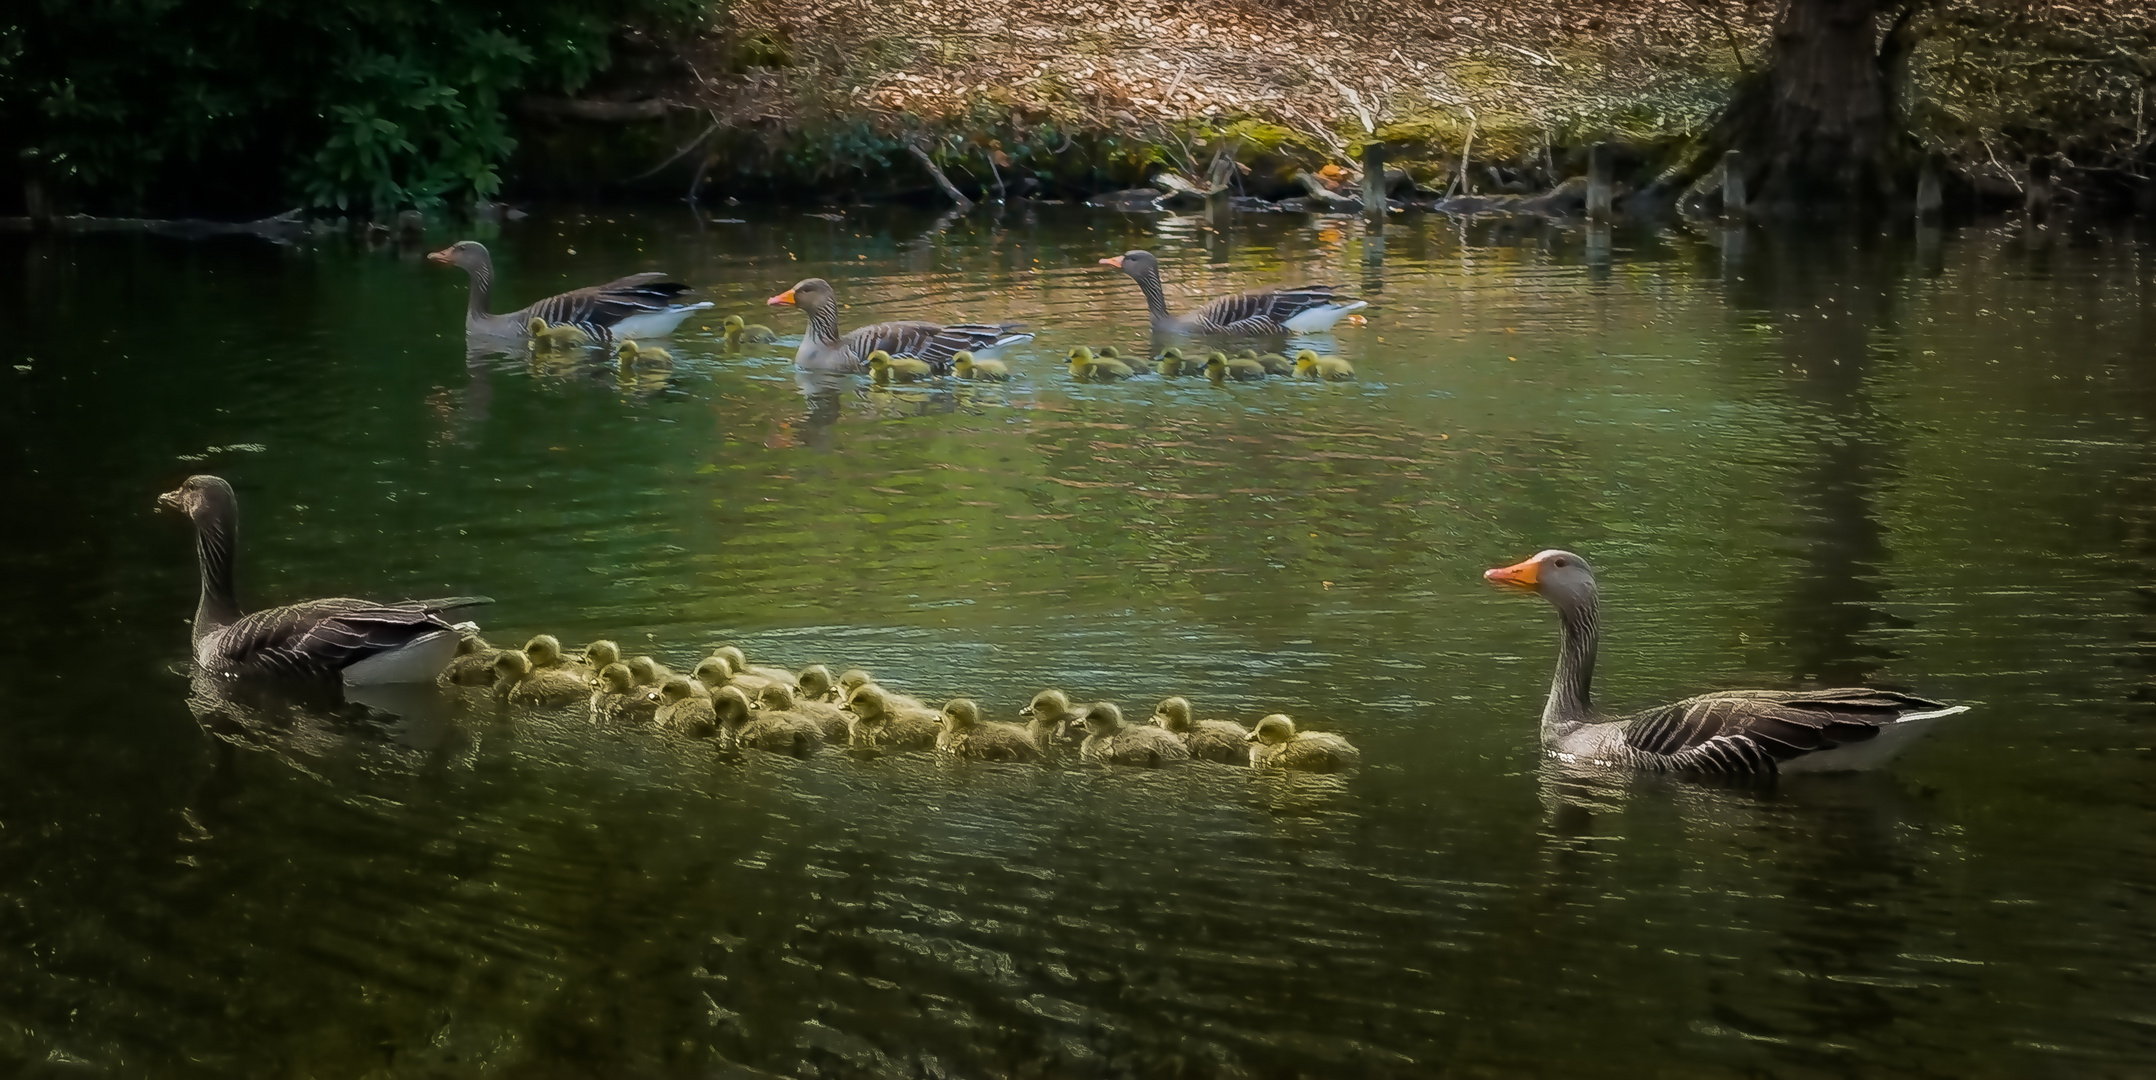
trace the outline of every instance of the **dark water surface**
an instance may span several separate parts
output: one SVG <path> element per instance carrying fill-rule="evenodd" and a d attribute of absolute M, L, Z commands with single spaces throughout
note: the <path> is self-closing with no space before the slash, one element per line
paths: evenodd
<path fill-rule="evenodd" d="M 2144 1076 L 2156 1071 L 2156 247 L 2131 235 L 1721 236 L 1510 229 L 1409 217 L 1375 244 L 1352 222 L 1284 216 L 1208 224 L 1048 209 L 952 224 L 859 210 L 836 222 L 785 211 L 701 227 L 684 213 L 540 216 L 494 235 L 506 304 L 645 268 L 671 269 L 719 303 L 668 378 L 465 355 L 462 276 L 419 260 L 449 234 L 394 250 L 120 238 L 0 239 L 0 410 L 9 520 L 0 547 L 0 1074 L 293 1077 L 734 1075 L 727 1062 L 789 1076 Z M 501 718 L 424 699 L 387 713 L 189 710 L 185 631 L 196 588 L 189 533 L 152 499 L 193 470 L 229 476 L 242 497 L 241 591 L 256 605 L 321 595 L 490 594 L 489 636 L 612 637 L 681 665 L 730 640 L 769 662 L 859 665 L 926 699 L 970 694 L 1003 718 L 1045 684 L 1140 713 L 1170 692 L 1244 721 L 1275 709 L 1358 742 L 1367 765 L 1349 777 L 1280 777 L 1209 765 L 1152 773 L 951 764 L 926 755 L 735 760 L 555 714 Z M 1597 561 L 1607 602 L 1602 699 L 1624 708 L 1711 688 L 1877 682 L 1975 706 L 1885 773 L 1740 788 L 1553 770 L 1534 734 L 1557 631 L 1543 604 L 1490 590 L 1479 572 L 1553 545 Z M 1075 343 L 1143 348 L 1140 294 L 1097 257 L 1152 246 L 1183 298 L 1282 281 L 1338 280 L 1374 304 L 1330 343 L 1363 373 L 1353 385 L 1072 384 L 1052 360 Z M 836 283 L 846 318 L 1025 319 L 1041 332 L 1007 387 L 803 394 L 783 347 L 727 356 L 714 331 L 732 310 L 798 335 L 802 319 L 761 301 L 810 274 Z"/>

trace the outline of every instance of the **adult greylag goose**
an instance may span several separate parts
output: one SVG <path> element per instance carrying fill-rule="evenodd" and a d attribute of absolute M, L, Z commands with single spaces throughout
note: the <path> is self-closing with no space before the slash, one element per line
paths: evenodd
<path fill-rule="evenodd" d="M 492 601 L 484 597 L 456 597 L 384 603 L 350 598 L 319 599 L 243 614 L 235 593 L 234 572 L 238 525 L 236 496 L 227 481 L 213 475 L 196 475 L 158 498 L 159 507 L 187 513 L 196 530 L 201 593 L 193 625 L 193 659 L 200 669 L 223 676 L 298 679 L 338 679 L 353 685 L 432 682 L 452 662 L 464 633 L 477 627 L 454 620 L 466 610 Z"/>
<path fill-rule="evenodd" d="M 1648 769 L 1736 775 L 1771 775 L 1783 772 L 1855 770 L 1880 766 L 1937 720 L 1967 709 L 1896 692 L 1857 687 L 1807 691 L 1728 691 L 1697 696 L 1618 718 L 1602 714 L 1590 702 L 1598 639 L 1598 592 L 1592 568 L 1576 554 L 1552 549 L 1514 565 L 1486 571 L 1488 581 L 1537 592 L 1558 611 L 1563 637 L 1561 652 L 1541 722 L 1543 748 L 1564 759 Z"/>
<path fill-rule="evenodd" d="M 1102 259 L 1100 264 L 1116 267 L 1135 280 L 1146 298 L 1154 334 L 1207 334 L 1265 336 L 1326 331 L 1345 316 L 1368 305 L 1365 301 L 1346 301 L 1335 298 L 1333 286 L 1316 285 L 1282 289 L 1263 289 L 1217 298 L 1186 315 L 1177 316 L 1169 312 L 1155 255 L 1143 250 L 1132 250 L 1122 255 Z"/>
<path fill-rule="evenodd" d="M 955 353 L 969 350 L 978 356 L 1033 339 L 1033 334 L 1018 332 L 1021 323 L 944 325 L 925 321 L 892 321 L 863 326 L 842 336 L 838 332 L 837 302 L 832 287 L 825 280 L 811 277 L 767 301 L 768 305 L 794 305 L 807 313 L 809 329 L 796 353 L 796 366 L 810 371 L 857 372 L 865 370 L 871 353 L 881 350 L 894 357 L 911 357 L 927 362 L 936 375 L 950 374 Z"/>
<path fill-rule="evenodd" d="M 504 315 L 489 313 L 493 270 L 490 253 L 483 245 L 468 239 L 427 255 L 428 261 L 464 268 L 471 279 L 466 324 L 467 333 L 499 337 L 527 336 L 532 318 L 542 319 L 551 327 L 574 326 L 602 344 L 619 339 L 665 336 L 695 311 L 712 307 L 710 301 L 683 305 L 675 300 L 691 288 L 656 271 L 634 274 L 603 284 L 556 294 Z"/>

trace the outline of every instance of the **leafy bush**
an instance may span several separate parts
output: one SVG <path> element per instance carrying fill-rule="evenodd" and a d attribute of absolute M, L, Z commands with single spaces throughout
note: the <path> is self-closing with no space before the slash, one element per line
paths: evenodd
<path fill-rule="evenodd" d="M 428 207 L 451 197 L 491 197 L 499 188 L 498 168 L 515 147 L 503 106 L 518 91 L 575 93 L 611 63 L 610 37 L 625 25 L 686 29 L 707 9 L 696 0 L 34 0 L 0 16 L 0 123 L 14 170 L 98 208 L 255 207 L 295 201 L 381 213 L 405 206 Z"/>

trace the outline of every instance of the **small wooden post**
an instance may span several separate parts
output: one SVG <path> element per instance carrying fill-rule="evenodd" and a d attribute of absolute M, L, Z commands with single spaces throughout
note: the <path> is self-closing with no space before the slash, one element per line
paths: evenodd
<path fill-rule="evenodd" d="M 1586 211 L 1590 221 L 1606 221 L 1611 217 L 1613 158 L 1612 147 L 1606 142 L 1597 142 L 1590 148 L 1588 183 L 1586 198 Z"/>
<path fill-rule="evenodd" d="M 2040 223 L 2048 218 L 2053 195 L 2052 186 L 2052 160 L 2047 157 L 2038 157 L 2030 160 L 2028 167 L 2029 178 L 2025 200 L 2025 213 L 2030 223 Z"/>
<path fill-rule="evenodd" d="M 1919 223 L 1936 222 L 1943 212 L 1943 185 L 1939 156 L 1934 154 L 1927 156 L 1920 170 L 1916 195 L 1915 212 Z"/>
<path fill-rule="evenodd" d="M 1743 156 L 1740 150 L 1729 150 L 1723 155 L 1722 214 L 1725 219 L 1734 219 L 1743 216 L 1748 201 L 1745 181 Z"/>
<path fill-rule="evenodd" d="M 1374 220 L 1382 220 L 1387 211 L 1387 195 L 1384 172 L 1384 146 L 1381 142 L 1371 141 L 1364 146 L 1362 153 L 1363 182 L 1362 187 L 1363 208 L 1365 216 Z"/>

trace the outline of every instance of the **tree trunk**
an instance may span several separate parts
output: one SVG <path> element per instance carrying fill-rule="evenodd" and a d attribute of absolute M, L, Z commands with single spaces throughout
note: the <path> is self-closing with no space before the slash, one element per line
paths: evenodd
<path fill-rule="evenodd" d="M 1738 134 L 1739 141 L 1756 156 L 1757 182 L 1751 186 L 1753 199 L 1768 204 L 1875 204 L 1892 191 L 1886 162 L 1891 114 L 1889 87 L 1881 69 L 1877 17 L 1881 10 L 1880 0 L 1789 0 L 1776 27 L 1775 50 L 1766 81 L 1766 114 L 1760 130 Z"/>

